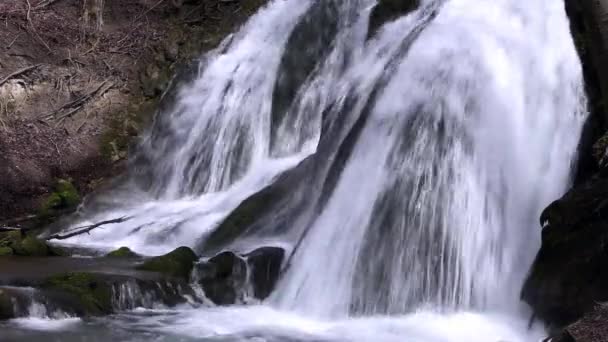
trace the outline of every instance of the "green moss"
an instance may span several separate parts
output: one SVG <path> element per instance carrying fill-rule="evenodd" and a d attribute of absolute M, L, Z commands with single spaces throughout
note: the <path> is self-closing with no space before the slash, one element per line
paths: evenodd
<path fill-rule="evenodd" d="M 137 257 L 137 254 L 135 253 L 127 247 L 122 247 L 118 249 L 107 254 L 106 257 L 119 258 L 130 258 Z"/>
<path fill-rule="evenodd" d="M 93 315 L 108 314 L 112 313 L 112 288 L 110 284 L 99 279 L 95 274 L 85 273 L 69 273 L 52 277 L 47 279 L 43 287 L 50 290 L 62 291 L 75 296 L 79 300 L 82 311 L 86 314 Z"/>
<path fill-rule="evenodd" d="M 51 255 L 50 250 L 45 241 L 40 240 L 33 236 L 23 236 L 21 231 L 13 231 L 11 232 L 0 234 L 0 256 L 10 255 L 27 256 L 46 256 Z"/>
<path fill-rule="evenodd" d="M 80 202 L 80 197 L 77 190 L 74 185 L 70 182 L 66 180 L 60 179 L 55 186 L 55 190 L 61 199 L 61 204 L 65 207 L 72 208 L 77 206 Z"/>
<path fill-rule="evenodd" d="M 42 241 L 32 236 L 28 236 L 22 240 L 13 242 L 12 248 L 17 255 L 22 256 L 49 256 L 49 251 L 47 245 Z"/>
<path fill-rule="evenodd" d="M 39 214 L 40 219 L 45 220 L 62 212 L 72 210 L 76 208 L 80 202 L 80 196 L 76 188 L 70 181 L 59 179 L 56 183 L 51 194 L 46 199 L 40 207 Z"/>
<path fill-rule="evenodd" d="M 194 252 L 189 247 L 181 247 L 167 254 L 149 259 L 139 266 L 138 269 L 148 271 L 157 272 L 176 277 L 188 279 L 192 270 L 194 262 L 195 262 L 199 259 Z"/>

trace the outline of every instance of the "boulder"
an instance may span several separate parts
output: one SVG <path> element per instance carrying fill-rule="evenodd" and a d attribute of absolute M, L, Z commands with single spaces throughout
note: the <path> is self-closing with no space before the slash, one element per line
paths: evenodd
<path fill-rule="evenodd" d="M 577 321 L 587 312 L 593 309 L 596 302 L 608 301 L 608 177 L 598 175 L 583 184 L 574 187 L 560 199 L 551 204 L 541 215 L 542 235 L 542 245 L 522 290 L 522 298 L 531 305 L 537 316 L 553 327 L 562 327 Z"/>
<path fill-rule="evenodd" d="M 106 257 L 113 258 L 133 258 L 138 257 L 138 254 L 137 254 L 127 247 L 122 247 L 107 254 L 106 253 Z"/>
<path fill-rule="evenodd" d="M 74 185 L 69 181 L 61 179 L 56 182 L 53 188 L 53 192 L 49 195 L 41 206 L 39 215 L 40 219 L 44 219 L 74 210 L 80 204 L 80 196 Z"/>
<path fill-rule="evenodd" d="M 262 300 L 268 297 L 274 289 L 280 275 L 285 252 L 282 248 L 274 247 L 262 247 L 246 255 L 248 265 L 250 269 L 250 281 L 255 297 Z"/>
<path fill-rule="evenodd" d="M 175 250 L 167 254 L 151 258 L 145 261 L 144 263 L 137 267 L 140 270 L 156 272 L 175 277 L 188 279 L 192 270 L 194 264 L 198 259 L 197 255 L 188 247 L 180 247 Z"/>
<path fill-rule="evenodd" d="M 24 235 L 19 230 L 6 233 L 0 233 L 0 256 L 10 256 L 8 255 L 26 256 L 30 257 L 35 256 L 39 257 L 44 256 L 51 256 L 55 254 L 51 248 L 47 245 L 45 241 L 38 239 L 33 236 Z"/>
<path fill-rule="evenodd" d="M 196 267 L 196 279 L 203 289 L 207 297 L 217 305 L 226 305 L 239 303 L 249 296 L 262 300 L 268 297 L 273 290 L 279 278 L 282 264 L 285 253 L 282 248 L 274 247 L 262 247 L 244 255 L 238 255 L 229 251 L 222 252 L 206 261 L 199 263 Z"/>
<path fill-rule="evenodd" d="M 198 264 L 196 268 L 196 279 L 203 289 L 207 298 L 218 305 L 225 305 L 234 304 L 242 300 L 245 296 L 246 292 L 245 285 L 247 282 L 247 264 L 241 257 L 231 252 L 223 252 L 206 261 Z"/>
<path fill-rule="evenodd" d="M 379 0 L 376 6 L 372 10 L 369 23 L 368 36 L 373 36 L 382 25 L 389 21 L 394 20 L 399 17 L 407 14 L 417 9 L 420 5 L 420 0 Z"/>
<path fill-rule="evenodd" d="M 107 282 L 100 279 L 100 276 L 90 273 L 69 273 L 51 277 L 45 281 L 42 287 L 47 290 L 66 293 L 67 295 L 74 296 L 78 303 L 78 310 L 80 315 L 96 315 L 109 314 L 113 312 L 112 301 L 112 286 Z"/>

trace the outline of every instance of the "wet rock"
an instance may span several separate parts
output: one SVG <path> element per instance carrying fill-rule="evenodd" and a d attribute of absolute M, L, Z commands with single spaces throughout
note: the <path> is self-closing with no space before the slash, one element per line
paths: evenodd
<path fill-rule="evenodd" d="M 188 279 L 192 270 L 194 264 L 198 259 L 197 255 L 189 247 L 180 247 L 175 250 L 165 255 L 151 258 L 144 262 L 142 265 L 138 266 L 138 269 L 148 271 L 156 272 L 180 278 Z"/>
<path fill-rule="evenodd" d="M 0 320 L 4 320 L 14 318 L 15 316 L 14 308 L 13 304 L 12 297 L 8 292 L 7 290 L 1 289 L 0 290 Z"/>
<path fill-rule="evenodd" d="M 196 266 L 196 278 L 210 300 L 219 305 L 235 304 L 241 302 L 249 295 L 261 300 L 267 298 L 274 288 L 279 278 L 282 264 L 285 253 L 282 248 L 274 247 L 262 247 L 242 256 L 229 251 L 223 252 Z"/>
<path fill-rule="evenodd" d="M 138 256 L 138 255 L 127 247 L 122 247 L 118 249 L 107 254 L 106 257 L 117 258 L 134 258 Z"/>
<path fill-rule="evenodd" d="M 420 0 L 380 0 L 371 12 L 369 25 L 368 36 L 373 36 L 381 26 L 388 22 L 413 11 L 420 6 Z"/>
<path fill-rule="evenodd" d="M 544 227 L 542 231 L 542 245 L 522 290 L 522 298 L 533 307 L 538 317 L 554 327 L 562 327 L 574 322 L 594 308 L 596 302 L 608 301 L 608 178 L 598 175 L 585 183 L 573 188 L 560 199 L 551 204 L 541 215 L 541 223 Z"/>
<path fill-rule="evenodd" d="M 207 297 L 213 302 L 218 305 L 225 305 L 234 304 L 242 300 L 245 295 L 245 285 L 247 281 L 247 266 L 245 261 L 239 256 L 231 252 L 223 252 L 206 261 L 198 264 L 196 268 L 196 277 L 198 282 L 202 287 Z"/>
<path fill-rule="evenodd" d="M 175 306 L 197 298 L 195 293 L 186 281 L 178 278 L 162 278 L 141 276 L 135 273 L 131 274 L 98 273 L 94 272 L 70 272 L 51 276 L 40 282 L 23 283 L 23 287 L 0 288 L 0 320 L 26 316 L 30 314 L 28 309 L 34 303 L 43 308 L 44 312 L 52 317 L 57 313 L 61 315 L 66 314 L 79 317 L 96 316 L 111 314 L 119 311 L 130 310 L 140 307 L 153 308 L 158 305 Z"/>
<path fill-rule="evenodd" d="M 325 0 L 315 2 L 294 28 L 290 35 L 282 58 L 274 88 L 272 111 L 272 134 L 271 148 L 275 154 L 282 154 L 288 152 L 282 150 L 284 146 L 276 146 L 276 136 L 280 127 L 287 118 L 285 116 L 302 86 L 317 66 L 332 49 L 332 43 L 338 31 L 339 3 L 343 0 Z"/>
<path fill-rule="evenodd" d="M 250 283 L 253 288 L 254 296 L 259 299 L 265 299 L 271 294 L 279 278 L 283 261 L 286 252 L 282 248 L 274 247 L 262 247 L 246 255 L 248 264 L 250 269 Z"/>
<path fill-rule="evenodd" d="M 81 315 L 98 315 L 109 314 L 113 312 L 112 305 L 112 286 L 106 282 L 99 279 L 99 276 L 89 273 L 69 273 L 52 277 L 46 280 L 42 287 L 47 290 L 62 292 L 68 294 L 77 298 L 79 305 L 79 310 Z"/>

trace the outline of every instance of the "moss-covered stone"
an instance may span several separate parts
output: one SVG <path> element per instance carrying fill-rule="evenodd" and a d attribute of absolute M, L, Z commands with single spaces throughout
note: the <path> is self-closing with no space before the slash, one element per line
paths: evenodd
<path fill-rule="evenodd" d="M 144 262 L 142 265 L 138 266 L 138 269 L 148 271 L 162 273 L 171 276 L 185 278 L 189 278 L 191 272 L 194 264 L 198 259 L 197 255 L 188 247 L 180 247 L 175 250 L 165 255 L 154 257 Z"/>
<path fill-rule="evenodd" d="M 45 256 L 52 255 L 45 241 L 40 240 L 33 236 L 26 236 L 20 231 L 13 231 L 6 233 L 0 234 L 0 256 L 12 255 L 25 256 Z"/>
<path fill-rule="evenodd" d="M 80 202 L 80 196 L 74 185 L 69 181 L 62 179 L 58 180 L 53 188 L 53 191 L 42 204 L 38 215 L 41 220 L 46 220 L 48 218 L 67 211 L 74 210 Z"/>
<path fill-rule="evenodd" d="M 80 306 L 80 311 L 85 315 L 96 315 L 109 314 L 113 312 L 112 303 L 112 286 L 108 283 L 100 279 L 98 275 L 87 273 L 68 273 L 51 277 L 43 284 L 43 288 L 48 290 L 61 291 L 73 295 L 78 299 Z"/>
<path fill-rule="evenodd" d="M 107 254 L 106 257 L 115 258 L 130 258 L 137 257 L 138 255 L 127 247 L 122 247 L 118 249 Z"/>
<path fill-rule="evenodd" d="M 46 243 L 32 236 L 28 236 L 22 240 L 13 244 L 12 247 L 16 255 L 23 256 L 49 256 L 49 250 Z"/>

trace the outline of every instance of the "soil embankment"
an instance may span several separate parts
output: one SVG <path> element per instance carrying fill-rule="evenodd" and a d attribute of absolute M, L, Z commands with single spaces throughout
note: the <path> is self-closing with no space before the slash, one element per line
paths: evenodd
<path fill-rule="evenodd" d="M 90 192 L 106 178 L 121 172 L 129 145 L 151 116 L 163 91 L 177 68 L 215 46 L 263 4 L 266 0 L 236 0 L 232 1 L 210 0 L 181 1 L 161 0 L 107 0 L 101 9 L 103 24 L 98 30 L 95 12 L 86 8 L 85 0 L 5 0 L 0 3 L 0 149 L 0 222 L 35 212 L 48 195 L 57 179 L 71 179 L 82 195 Z"/>

